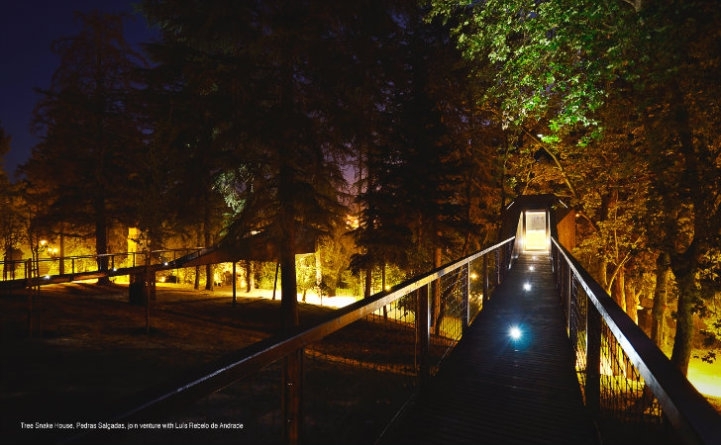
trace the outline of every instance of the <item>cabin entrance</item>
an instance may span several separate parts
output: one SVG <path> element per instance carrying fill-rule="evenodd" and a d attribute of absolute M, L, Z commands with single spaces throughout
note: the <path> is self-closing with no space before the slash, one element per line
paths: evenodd
<path fill-rule="evenodd" d="M 525 228 L 525 250 L 539 250 L 548 251 L 549 247 L 549 237 L 547 215 L 547 211 L 525 211 Z"/>

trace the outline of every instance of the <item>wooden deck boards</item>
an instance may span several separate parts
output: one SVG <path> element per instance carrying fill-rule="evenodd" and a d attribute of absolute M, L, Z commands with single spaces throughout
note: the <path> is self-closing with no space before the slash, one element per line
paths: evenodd
<path fill-rule="evenodd" d="M 584 408 L 574 369 L 574 358 L 565 332 L 564 321 L 548 255 L 542 252 L 535 254 L 527 252 L 515 261 L 503 284 L 496 289 L 489 304 L 481 313 L 415 403 L 381 440 L 380 444 L 530 444 L 577 445 L 597 443 L 595 429 Z M 509 328 L 517 325 L 522 331 L 521 339 L 513 340 L 509 335 Z M 530 290 L 523 289 L 525 284 L 530 285 Z"/>

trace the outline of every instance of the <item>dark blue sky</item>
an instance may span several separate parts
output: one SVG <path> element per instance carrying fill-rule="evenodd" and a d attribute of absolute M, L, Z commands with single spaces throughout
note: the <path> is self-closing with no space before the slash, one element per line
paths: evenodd
<path fill-rule="evenodd" d="M 0 10 L 0 91 L 0 123 L 12 138 L 10 151 L 4 158 L 4 170 L 12 177 L 17 165 L 26 161 L 32 148 L 39 140 L 30 133 L 30 123 L 33 108 L 39 97 L 33 88 L 45 88 L 49 86 L 51 77 L 59 62 L 57 57 L 50 52 L 51 42 L 58 38 L 77 34 L 81 26 L 74 17 L 74 11 L 87 12 L 94 10 L 132 14 L 134 18 L 125 22 L 126 39 L 134 44 L 149 40 L 151 36 L 144 19 L 134 13 L 133 4 L 139 0 L 25 0 L 5 2 Z"/>

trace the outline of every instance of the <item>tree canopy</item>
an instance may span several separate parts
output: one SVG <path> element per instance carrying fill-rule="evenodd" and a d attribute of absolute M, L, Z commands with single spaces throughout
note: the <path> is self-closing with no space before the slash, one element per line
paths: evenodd
<path fill-rule="evenodd" d="M 55 72 L 49 89 L 40 91 L 43 97 L 37 105 L 34 115 L 34 126 L 42 141 L 34 148 L 30 160 L 20 168 L 43 214 L 37 216 L 45 222 L 39 223 L 47 233 L 56 232 L 60 223 L 66 223 L 76 231 L 85 230 L 95 234 L 97 254 L 108 253 L 108 234 L 111 221 L 132 222 L 132 208 L 141 191 L 132 186 L 137 177 L 137 167 L 143 160 L 138 155 L 142 147 L 142 136 L 135 110 L 128 99 L 136 84 L 135 69 L 143 60 L 124 40 L 121 16 L 95 13 L 77 15 L 82 27 L 78 35 L 56 40 L 52 50 L 60 56 L 60 65 Z M 102 269 L 108 264 L 100 264 Z"/>
<path fill-rule="evenodd" d="M 597 236 L 612 232 L 616 241 L 623 239 L 611 259 L 614 278 L 625 261 L 638 260 L 647 248 L 656 255 L 668 255 L 679 291 L 673 359 L 685 372 L 692 347 L 693 314 L 709 314 L 703 296 L 718 293 L 718 285 L 699 277 L 716 275 L 719 232 L 718 216 L 720 203 L 716 178 L 720 177 L 719 162 L 719 137 L 709 130 L 718 123 L 716 98 L 719 51 L 718 9 L 711 0 L 686 1 L 668 0 L 653 2 L 610 0 L 600 1 L 470 1 L 432 0 L 431 17 L 439 16 L 452 24 L 457 43 L 469 60 L 477 61 L 493 81 L 483 99 L 488 106 L 497 108 L 508 128 L 519 134 L 539 134 L 535 145 L 548 154 L 565 183 L 575 206 L 589 217 Z M 619 228 L 630 222 L 639 228 L 619 238 Z M 609 231 L 612 218 L 621 223 L 621 208 L 627 221 Z M 599 245 L 610 246 L 610 238 L 601 236 Z M 600 173 L 589 177 L 589 168 Z"/>

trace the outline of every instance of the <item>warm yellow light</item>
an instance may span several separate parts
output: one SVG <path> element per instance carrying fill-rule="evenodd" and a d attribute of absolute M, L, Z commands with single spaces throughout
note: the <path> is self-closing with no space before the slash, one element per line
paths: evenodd
<path fill-rule="evenodd" d="M 348 215 L 346 217 L 346 223 L 349 228 L 353 229 L 357 229 L 360 224 L 358 216 Z"/>

